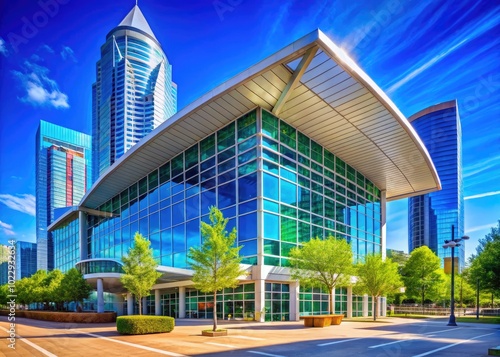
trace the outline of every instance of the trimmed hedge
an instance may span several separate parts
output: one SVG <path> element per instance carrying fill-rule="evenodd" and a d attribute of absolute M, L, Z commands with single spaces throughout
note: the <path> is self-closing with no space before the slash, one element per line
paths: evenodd
<path fill-rule="evenodd" d="M 142 334 L 161 333 L 170 332 L 174 329 L 175 321 L 173 317 L 165 316 L 139 315 L 134 315 L 130 316 L 119 316 L 116 321 L 117 323 L 117 331 L 121 334 L 128 334 L 133 335 Z"/>
<path fill-rule="evenodd" d="M 108 323 L 116 321 L 116 313 L 114 312 L 97 313 L 85 312 L 67 312 L 45 311 L 16 310 L 15 317 L 27 318 L 45 321 L 61 322 L 84 323 Z M 1 310 L 0 315 L 8 315 L 9 311 L 5 310 Z"/>

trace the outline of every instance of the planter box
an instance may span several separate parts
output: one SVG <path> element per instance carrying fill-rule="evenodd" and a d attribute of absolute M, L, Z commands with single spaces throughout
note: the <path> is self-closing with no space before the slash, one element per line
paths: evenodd
<path fill-rule="evenodd" d="M 214 337 L 218 337 L 227 336 L 227 330 L 221 330 L 215 331 L 207 330 L 203 330 L 202 332 L 202 336 Z"/>
<path fill-rule="evenodd" d="M 333 314 L 331 315 L 319 315 L 301 316 L 300 319 L 304 320 L 304 327 L 326 327 L 332 325 L 340 325 L 341 322 L 344 315 L 338 314 Z"/>

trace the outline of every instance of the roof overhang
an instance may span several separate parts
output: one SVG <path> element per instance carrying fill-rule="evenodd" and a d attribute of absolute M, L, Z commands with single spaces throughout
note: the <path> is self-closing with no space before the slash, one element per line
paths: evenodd
<path fill-rule="evenodd" d="M 261 107 L 274 112 L 282 119 L 313 139 L 362 173 L 380 189 L 385 190 L 387 201 L 440 190 L 441 185 L 436 169 L 424 145 L 406 118 L 382 90 L 338 47 L 320 30 L 315 30 L 210 91 L 174 115 L 144 138 L 111 166 L 95 183 L 82 199 L 81 205 L 93 208 L 97 207 L 198 141 L 255 107 Z M 295 69 L 288 63 L 300 61 Z"/>

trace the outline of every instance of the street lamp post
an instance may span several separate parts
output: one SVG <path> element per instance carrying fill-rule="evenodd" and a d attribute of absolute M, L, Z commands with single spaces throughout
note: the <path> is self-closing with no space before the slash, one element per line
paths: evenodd
<path fill-rule="evenodd" d="M 450 314 L 449 321 L 447 326 L 457 326 L 454 311 L 455 304 L 454 299 L 454 251 L 455 247 L 460 246 L 460 242 L 463 240 L 468 240 L 469 238 L 468 236 L 464 236 L 460 238 L 454 239 L 454 225 L 452 225 L 451 240 L 445 240 L 445 245 L 444 243 L 443 248 L 451 248 L 451 289 Z"/>

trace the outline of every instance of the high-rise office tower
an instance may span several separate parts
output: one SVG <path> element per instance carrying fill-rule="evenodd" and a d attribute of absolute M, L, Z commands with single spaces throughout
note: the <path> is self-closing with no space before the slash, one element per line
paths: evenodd
<path fill-rule="evenodd" d="M 93 165 L 93 183 L 111 165 L 142 138 L 175 113 L 177 109 L 177 86 L 172 81 L 172 67 L 137 4 L 127 15 L 120 24 L 107 34 L 105 43 L 101 48 L 101 57 L 96 66 L 96 81 L 92 86 L 93 114 L 92 145 Z"/>
<path fill-rule="evenodd" d="M 54 209 L 70 206 L 77 205 L 89 187 L 91 170 L 91 139 L 89 135 L 56 125 L 41 120 L 36 137 L 36 202 L 37 238 L 37 269 L 52 270 L 54 265 L 53 244 L 51 234 L 47 232 L 47 228 L 55 218 Z"/>
<path fill-rule="evenodd" d="M 454 238 L 463 237 L 464 231 L 464 204 L 462 174 L 462 137 L 460 119 L 457 102 L 453 100 L 429 107 L 415 114 L 408 119 L 424 143 L 435 165 L 442 184 L 442 190 L 415 197 L 409 199 L 408 225 L 409 231 L 409 252 L 425 244 L 431 249 L 443 260 L 451 255 L 450 249 L 443 248 L 444 241 L 451 238 L 452 226 L 454 226 Z M 455 257 L 458 257 L 459 269 L 464 268 L 465 258 L 465 250 L 463 241 L 460 246 L 455 249 Z"/>
<path fill-rule="evenodd" d="M 23 241 L 16 241 L 16 281 L 26 277 L 29 277 L 34 274 L 37 270 L 37 244 L 35 243 Z"/>

